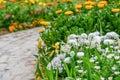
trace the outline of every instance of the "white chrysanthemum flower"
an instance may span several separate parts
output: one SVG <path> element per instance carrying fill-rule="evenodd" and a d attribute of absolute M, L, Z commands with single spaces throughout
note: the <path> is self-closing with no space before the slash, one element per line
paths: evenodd
<path fill-rule="evenodd" d="M 56 56 L 61 60 L 64 60 L 66 55 L 65 53 L 64 54 L 60 54 Z"/>
<path fill-rule="evenodd" d="M 71 57 L 74 57 L 75 56 L 75 52 L 73 51 L 72 51 L 69 53 Z"/>
<path fill-rule="evenodd" d="M 71 40 L 72 38 L 72 40 L 77 38 L 77 35 L 73 34 L 72 34 L 68 36 L 68 40 Z"/>
<path fill-rule="evenodd" d="M 77 60 L 78 65 L 79 64 L 83 62 L 82 60 Z"/>
<path fill-rule="evenodd" d="M 116 66 L 114 66 L 113 65 L 112 70 L 116 70 Z"/>
<path fill-rule="evenodd" d="M 59 67 L 58 69 L 60 74 L 61 72 L 62 74 L 63 68 L 63 67 Z"/>
<path fill-rule="evenodd" d="M 120 73 L 119 71 L 115 71 L 114 73 L 115 75 L 119 75 Z"/>
<path fill-rule="evenodd" d="M 108 80 L 113 80 L 113 77 L 108 77 Z"/>
<path fill-rule="evenodd" d="M 97 31 L 93 33 L 96 35 L 94 36 L 99 36 L 101 34 Z"/>
<path fill-rule="evenodd" d="M 103 43 L 106 45 L 111 44 L 109 45 L 114 44 L 115 40 L 109 39 L 105 39 Z"/>
<path fill-rule="evenodd" d="M 77 55 L 77 57 L 83 57 L 84 56 L 84 52 L 78 52 Z"/>
<path fill-rule="evenodd" d="M 85 71 L 83 70 L 78 70 L 79 73 L 83 73 Z"/>
<path fill-rule="evenodd" d="M 96 35 L 94 33 L 90 33 L 88 36 L 88 40 L 91 41 Z"/>
<path fill-rule="evenodd" d="M 113 38 L 115 39 L 119 39 L 119 35 L 117 33 L 113 32 L 111 32 Z"/>
<path fill-rule="evenodd" d="M 95 62 L 95 59 L 94 58 L 90 58 L 90 62 Z"/>
<path fill-rule="evenodd" d="M 62 63 L 63 62 L 59 59 L 61 58 L 56 57 L 55 56 L 51 62 L 51 66 L 52 64 L 53 69 L 57 69 L 57 68 L 61 67 Z"/>
<path fill-rule="evenodd" d="M 95 66 L 94 68 L 98 70 L 100 69 L 100 66 Z"/>
<path fill-rule="evenodd" d="M 66 53 L 70 52 L 70 50 L 71 46 L 67 44 L 61 46 L 61 51 L 65 52 Z"/>
<path fill-rule="evenodd" d="M 86 33 L 82 33 L 80 37 L 83 39 L 86 39 L 87 38 L 87 34 Z"/>
<path fill-rule="evenodd" d="M 71 39 L 66 42 L 70 45 L 74 45 L 77 46 L 78 44 L 76 39 Z"/>
<path fill-rule="evenodd" d="M 66 63 L 70 63 L 71 61 L 71 59 L 72 58 L 68 57 L 64 59 L 65 64 Z"/>
<path fill-rule="evenodd" d="M 119 35 L 117 33 L 113 32 L 109 32 L 105 35 L 105 39 L 109 39 L 114 38 L 115 39 L 119 39 Z"/>
<path fill-rule="evenodd" d="M 105 78 L 101 76 L 101 78 L 100 76 L 101 80 L 105 80 Z"/>
<path fill-rule="evenodd" d="M 76 80 L 83 80 L 81 78 L 77 78 Z"/>
<path fill-rule="evenodd" d="M 120 56 L 115 56 L 113 57 L 117 60 L 120 59 Z"/>
<path fill-rule="evenodd" d="M 80 68 L 78 67 L 80 66 L 75 66 L 76 69 Z"/>
<path fill-rule="evenodd" d="M 109 59 L 110 59 L 115 55 L 113 54 L 108 54 L 107 57 Z"/>

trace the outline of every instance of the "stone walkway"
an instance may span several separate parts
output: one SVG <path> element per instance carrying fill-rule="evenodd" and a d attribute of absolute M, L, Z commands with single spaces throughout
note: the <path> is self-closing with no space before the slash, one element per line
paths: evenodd
<path fill-rule="evenodd" d="M 34 77 L 35 66 L 34 61 L 35 59 L 34 54 L 38 53 L 37 52 L 36 43 L 37 45 L 37 39 L 39 36 L 38 32 L 40 28 L 41 27 L 37 28 L 36 28 L 28 30 L 12 33 L 0 36 L 0 80 L 34 80 L 35 75 Z"/>

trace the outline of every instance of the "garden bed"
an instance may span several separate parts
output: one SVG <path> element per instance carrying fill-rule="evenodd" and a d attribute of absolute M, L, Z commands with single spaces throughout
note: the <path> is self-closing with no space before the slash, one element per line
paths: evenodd
<path fill-rule="evenodd" d="M 119 66 L 120 58 L 120 38 L 119 40 L 120 28 L 120 6 L 119 2 L 115 1 L 114 2 L 110 1 L 98 1 L 100 2 L 90 1 L 82 2 L 69 0 L 65 0 L 59 1 L 60 0 L 55 0 L 55 2 L 54 3 L 50 3 L 45 7 L 46 13 L 45 15 L 44 13 L 43 19 L 50 22 L 50 24 L 49 25 L 45 25 L 44 29 L 39 30 L 41 36 L 38 40 L 38 55 L 36 55 L 36 66 L 37 68 L 35 73 L 36 75 L 36 80 L 57 80 L 61 78 L 61 80 L 119 80 L 120 78 L 120 68 L 119 70 L 120 64 Z"/>

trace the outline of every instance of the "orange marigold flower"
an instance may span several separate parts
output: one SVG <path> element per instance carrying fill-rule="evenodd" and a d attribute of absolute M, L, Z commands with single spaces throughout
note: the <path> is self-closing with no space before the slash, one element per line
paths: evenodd
<path fill-rule="evenodd" d="M 46 6 L 53 6 L 53 3 L 49 2 L 50 3 L 46 3 Z"/>
<path fill-rule="evenodd" d="M 57 9 L 56 14 L 60 14 L 62 11 L 63 10 L 58 10 Z"/>
<path fill-rule="evenodd" d="M 91 1 L 87 1 L 83 4 L 88 5 L 92 4 L 91 3 Z"/>
<path fill-rule="evenodd" d="M 66 15 L 70 15 L 74 13 L 71 11 L 66 11 L 65 13 Z"/>
<path fill-rule="evenodd" d="M 40 21 L 40 24 L 46 26 L 50 25 L 50 22 L 44 21 Z"/>
<path fill-rule="evenodd" d="M 59 2 L 59 0 L 54 0 L 55 2 Z"/>
<path fill-rule="evenodd" d="M 107 1 L 101 1 L 97 4 L 102 4 L 107 5 Z"/>
<path fill-rule="evenodd" d="M 0 9 L 6 8 L 6 6 L 4 6 L 0 5 Z"/>
<path fill-rule="evenodd" d="M 116 8 L 111 11 L 115 13 L 116 13 L 120 11 L 120 9 Z"/>
<path fill-rule="evenodd" d="M 77 14 L 79 11 L 79 9 L 76 8 L 75 11 Z"/>
<path fill-rule="evenodd" d="M 81 9 L 82 7 L 82 5 L 76 5 L 77 10 L 78 9 Z"/>
<path fill-rule="evenodd" d="M 39 32 L 42 33 L 44 32 L 44 29 L 40 29 Z"/>
<path fill-rule="evenodd" d="M 90 6 L 91 5 L 93 6 L 96 5 L 96 2 L 91 2 Z"/>
<path fill-rule="evenodd" d="M 102 8 L 105 7 L 105 4 L 98 3 L 97 7 L 98 5 L 98 8 Z"/>
<path fill-rule="evenodd" d="M 12 2 L 17 2 L 17 0 L 9 0 Z"/>
<path fill-rule="evenodd" d="M 66 0 L 62 0 L 62 2 L 66 2 Z"/>
<path fill-rule="evenodd" d="M 88 10 L 92 9 L 94 7 L 91 5 L 87 5 L 84 7 Z"/>
<path fill-rule="evenodd" d="M 10 32 L 14 32 L 14 26 L 9 26 L 9 30 Z"/>

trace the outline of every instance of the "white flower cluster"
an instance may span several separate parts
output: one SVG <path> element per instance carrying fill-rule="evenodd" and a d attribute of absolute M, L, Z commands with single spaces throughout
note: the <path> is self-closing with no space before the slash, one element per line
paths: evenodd
<path fill-rule="evenodd" d="M 60 54 L 58 55 L 51 60 L 53 61 L 49 62 L 48 66 L 47 64 L 47 69 L 51 70 L 49 69 L 53 68 L 53 70 L 54 70 L 58 69 L 59 71 L 59 73 L 61 73 L 63 69 L 62 60 L 66 59 L 65 58 L 65 54 Z"/>
<path fill-rule="evenodd" d="M 120 49 L 120 42 L 119 35 L 114 32 L 108 32 L 106 35 L 102 36 L 101 37 L 99 32 L 89 33 L 88 35 L 84 33 L 80 35 L 77 35 L 73 34 L 69 35 L 67 39 L 67 43 L 62 43 L 62 45 L 60 45 L 60 54 L 59 54 L 51 60 L 47 66 L 48 69 L 54 68 L 52 69 L 54 70 L 58 69 L 60 74 L 61 72 L 62 74 L 63 69 L 64 71 L 64 66 L 63 62 L 68 63 L 66 64 L 70 65 L 74 59 L 75 61 L 75 68 L 77 71 L 79 73 L 83 75 L 87 73 L 86 69 L 84 69 L 84 65 L 82 64 L 86 61 L 84 61 L 84 57 L 88 58 L 88 62 L 92 63 L 92 64 L 94 63 L 93 69 L 94 67 L 95 72 L 101 72 L 104 65 L 105 66 L 109 66 L 110 68 L 113 72 L 110 74 L 119 75 L 120 75 L 119 67 L 120 67 Z M 86 50 L 88 49 L 93 51 L 93 54 L 89 54 L 89 50 L 88 53 Z M 109 64 L 101 64 L 101 60 L 102 60 L 106 63 L 111 63 Z M 108 80 L 112 80 L 113 77 L 111 77 L 112 75 L 111 76 L 106 78 L 108 78 Z M 101 80 L 103 80 L 105 79 L 104 76 L 101 76 Z M 94 50 L 94 49 L 99 52 L 98 53 L 98 55 L 96 51 L 95 53 Z M 86 54 L 90 55 L 88 56 L 90 57 L 86 57 Z M 77 78 L 77 80 L 81 80 L 81 78 Z M 73 49 L 74 47 L 75 49 L 75 50 Z M 114 62 L 115 59 L 115 64 Z M 85 50 L 84 49 L 85 47 Z"/>
<path fill-rule="evenodd" d="M 120 48 L 120 42 L 119 35 L 117 33 L 113 32 L 109 32 L 105 35 L 104 36 L 100 36 L 100 33 L 98 32 L 94 32 L 92 33 L 91 33 L 87 35 L 86 33 L 82 33 L 81 35 L 77 35 L 73 34 L 69 35 L 67 39 L 67 45 L 70 45 L 83 47 L 83 46 L 87 48 L 96 48 L 100 51 L 104 51 L 101 49 L 101 44 L 115 46 L 115 45 L 118 46 L 114 48 Z"/>

